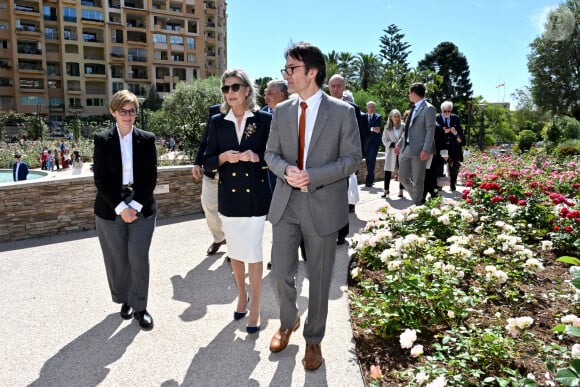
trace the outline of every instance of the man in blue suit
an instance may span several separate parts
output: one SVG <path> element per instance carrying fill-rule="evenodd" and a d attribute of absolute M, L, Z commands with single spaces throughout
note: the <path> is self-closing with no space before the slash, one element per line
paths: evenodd
<path fill-rule="evenodd" d="M 445 149 L 448 149 L 449 158 L 448 161 L 450 177 L 450 190 L 455 192 L 458 174 L 463 157 L 462 146 L 465 142 L 465 137 L 463 129 L 462 129 L 460 117 L 452 113 L 453 107 L 453 103 L 450 101 L 444 101 L 441 105 L 441 114 L 436 117 L 436 121 L 437 127 L 441 129 L 444 133 L 445 139 Z"/>
<path fill-rule="evenodd" d="M 367 167 L 367 175 L 365 181 L 365 187 L 372 187 L 374 183 L 374 175 L 377 156 L 382 137 L 381 131 L 382 121 L 382 115 L 375 113 L 376 105 L 373 101 L 368 101 L 366 107 L 368 112 L 362 116 L 368 121 L 368 127 L 370 131 L 368 135 L 366 144 L 364 146 L 365 159 Z"/>
<path fill-rule="evenodd" d="M 28 164 L 22 161 L 21 160 L 21 155 L 19 154 L 15 154 L 15 162 L 13 166 L 13 180 L 15 181 L 19 181 L 26 180 L 29 172 Z"/>

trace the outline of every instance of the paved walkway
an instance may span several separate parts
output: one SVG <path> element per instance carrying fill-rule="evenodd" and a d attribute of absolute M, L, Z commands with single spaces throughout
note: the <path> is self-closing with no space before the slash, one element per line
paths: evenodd
<path fill-rule="evenodd" d="M 364 386 L 352 336 L 346 281 L 350 251 L 346 246 L 338 247 L 330 295 L 327 335 L 321 345 L 325 361 L 319 370 L 307 373 L 300 362 L 306 349 L 301 327 L 291 338 L 289 346 L 281 353 L 273 354 L 268 349 L 270 338 L 279 326 L 277 302 L 270 271 L 264 270 L 262 309 L 262 329 L 256 336 L 245 333 L 245 319 L 235 322 L 232 317 L 237 294 L 224 248 L 216 255 L 209 257 L 204 253 L 211 240 L 202 215 L 158 221 L 151 248 L 151 274 L 149 310 L 155 321 L 155 328 L 150 332 L 141 331 L 137 322 L 120 319 L 118 305 L 111 302 L 99 245 L 94 231 L 0 244 L 0 306 L 3 316 L 0 332 L 0 356 L 3 360 L 0 376 L 0 385 L 7 386 L 344 386 L 354 387 Z M 351 218 L 351 235 L 360 229 L 384 200 L 380 198 L 382 181 L 373 188 L 360 188 L 361 200 Z M 309 281 L 305 277 L 305 263 L 301 261 L 298 279 L 300 313 L 305 321 Z M 271 244 L 271 228 L 267 222 L 263 251 L 269 262 Z M 405 208 L 410 201 L 393 196 L 392 206 Z M 393 181 L 391 192 L 397 192 Z"/>

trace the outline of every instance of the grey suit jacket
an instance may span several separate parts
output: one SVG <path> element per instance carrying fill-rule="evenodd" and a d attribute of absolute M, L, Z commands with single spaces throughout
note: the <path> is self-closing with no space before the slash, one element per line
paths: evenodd
<path fill-rule="evenodd" d="M 425 150 L 431 154 L 435 153 L 435 148 L 434 139 L 436 123 L 436 111 L 433 105 L 424 100 L 417 110 L 413 112 L 413 117 L 412 122 L 408 121 L 405 125 L 408 126 L 409 144 L 407 146 L 404 132 L 397 144 L 400 149 L 402 154 L 405 150 L 411 156 L 419 156 L 421 151 Z"/>
<path fill-rule="evenodd" d="M 324 236 L 335 232 L 348 222 L 347 177 L 357 170 L 362 157 L 358 126 L 353 107 L 347 103 L 330 97 L 323 93 L 309 146 L 305 167 L 309 172 L 311 181 L 307 193 L 300 193 L 308 196 L 310 211 L 315 226 L 319 235 Z M 274 225 L 282 218 L 293 188 L 286 183 L 284 175 L 287 165 L 297 165 L 298 143 L 298 98 L 292 98 L 276 106 L 274 113 L 265 154 L 265 159 L 269 167 L 278 177 L 269 212 L 268 219 Z"/>

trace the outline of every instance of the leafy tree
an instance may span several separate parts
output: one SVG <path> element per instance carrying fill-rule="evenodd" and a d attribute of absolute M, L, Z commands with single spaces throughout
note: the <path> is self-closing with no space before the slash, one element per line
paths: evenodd
<path fill-rule="evenodd" d="M 520 134 L 518 145 L 519 148 L 521 152 L 529 151 L 531 149 L 533 142 L 534 144 L 537 140 L 536 134 L 532 131 L 528 130 L 523 130 Z"/>
<path fill-rule="evenodd" d="M 370 87 L 370 91 L 379 97 L 374 101 L 385 107 L 384 108 L 387 115 L 392 109 L 398 109 L 402 113 L 411 106 L 408 98 L 408 90 L 410 85 L 415 82 L 422 82 L 426 85 L 427 93 L 429 93 L 436 89 L 441 80 L 440 76 L 429 70 L 417 70 L 415 69 L 404 72 L 402 64 L 395 64 L 387 67 L 382 73 L 379 80 Z"/>
<path fill-rule="evenodd" d="M 157 110 L 161 109 L 163 101 L 163 100 L 156 91 L 155 86 L 152 85 L 149 90 L 147 97 L 143 104 L 143 108 L 145 109 L 152 110 Z"/>
<path fill-rule="evenodd" d="M 355 58 L 355 67 L 356 71 L 355 78 L 358 87 L 364 90 L 368 90 L 369 86 L 377 81 L 381 66 L 380 62 L 377 56 L 372 53 L 368 54 L 358 53 Z"/>
<path fill-rule="evenodd" d="M 347 85 L 351 81 L 354 75 L 355 71 L 356 58 L 353 54 L 346 52 L 341 52 L 338 56 L 338 68 L 340 72 L 344 75 L 347 81 Z"/>
<path fill-rule="evenodd" d="M 189 82 L 182 82 L 178 83 L 174 91 L 165 98 L 163 102 L 163 117 L 170 132 L 176 139 L 181 139 L 185 152 L 193 158 L 198 147 L 200 139 L 203 133 L 208 116 L 208 108 L 212 105 L 221 102 L 220 79 L 216 77 L 209 77 L 211 78 L 193 80 Z"/>
<path fill-rule="evenodd" d="M 258 106 L 265 106 L 266 104 L 264 98 L 264 91 L 267 87 L 267 83 L 273 79 L 270 77 L 265 77 L 263 78 L 258 78 L 254 81 L 257 92 L 257 102 Z"/>
<path fill-rule="evenodd" d="M 385 34 L 379 38 L 380 42 L 380 47 L 379 56 L 384 62 L 385 66 L 401 65 L 404 71 L 408 71 L 409 64 L 406 57 L 413 51 L 409 51 L 410 45 L 409 43 L 402 41 L 405 35 L 399 32 L 401 31 L 395 24 L 391 24 L 384 30 Z"/>
<path fill-rule="evenodd" d="M 426 55 L 424 59 L 419 62 L 418 68 L 422 70 L 427 69 L 434 71 L 443 79 L 438 89 L 433 91 L 430 95 L 435 106 L 439 106 L 444 100 L 450 100 L 456 103 L 467 104 L 472 97 L 472 85 L 469 78 L 470 72 L 466 57 L 461 53 L 456 45 L 451 42 L 442 42 L 430 53 Z"/>
<path fill-rule="evenodd" d="M 517 137 L 511 126 L 511 117 L 508 109 L 497 105 L 487 105 L 484 112 L 484 123 L 487 127 L 486 134 L 491 136 L 495 139 L 496 143 L 511 143 L 515 142 Z"/>
<path fill-rule="evenodd" d="M 537 136 L 540 135 L 548 119 L 547 113 L 540 111 L 535 104 L 529 86 L 522 89 L 516 89 L 512 96 L 517 102 L 516 110 L 512 112 L 513 121 L 516 131 L 530 130 L 534 132 Z"/>
<path fill-rule="evenodd" d="M 536 104 L 542 109 L 551 111 L 555 114 L 572 116 L 580 121 L 580 29 L 578 21 L 580 17 L 580 6 L 577 0 L 568 0 L 549 13 L 543 34 L 531 43 L 531 52 L 528 56 L 528 68 L 531 75 L 531 90 Z"/>

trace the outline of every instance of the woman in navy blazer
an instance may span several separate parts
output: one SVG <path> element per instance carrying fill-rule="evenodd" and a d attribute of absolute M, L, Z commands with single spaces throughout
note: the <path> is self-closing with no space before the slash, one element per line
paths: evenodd
<path fill-rule="evenodd" d="M 258 110 L 256 103 L 256 93 L 252 83 L 245 71 L 239 69 L 225 70 L 221 80 L 223 101 L 220 109 L 221 113 L 213 116 L 209 124 L 206 150 L 204 156 L 204 168 L 212 172 L 219 172 L 218 193 L 218 208 L 226 236 L 229 256 L 238 290 L 238 303 L 233 317 L 237 320 L 246 316 L 249 299 L 250 312 L 246 329 L 248 333 L 255 333 L 260 329 L 259 316 L 263 266 L 262 245 L 264 226 L 271 198 L 268 176 L 268 167 L 263 159 L 270 128 L 271 114 Z M 248 297 L 245 285 L 245 263 L 248 263 L 251 297 Z"/>
<path fill-rule="evenodd" d="M 155 226 L 156 212 L 156 202 L 153 194 L 157 178 L 157 155 L 154 134 L 134 127 L 135 120 L 139 106 L 138 98 L 129 90 L 121 90 L 114 94 L 109 105 L 110 112 L 116 121 L 115 127 L 94 135 L 94 180 L 97 190 L 94 208 L 96 219 L 96 230 L 103 254 L 108 281 L 113 301 L 122 304 L 120 315 L 125 319 L 135 318 L 143 329 L 153 329 L 153 319 L 146 309 L 148 298 L 149 276 L 149 249 Z"/>

